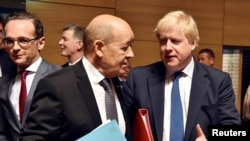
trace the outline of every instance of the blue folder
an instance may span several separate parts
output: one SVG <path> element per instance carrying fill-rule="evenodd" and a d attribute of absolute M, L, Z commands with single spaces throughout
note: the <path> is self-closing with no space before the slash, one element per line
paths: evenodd
<path fill-rule="evenodd" d="M 121 131 L 118 124 L 117 124 L 116 120 L 112 120 L 99 126 L 88 134 L 76 140 L 77 141 L 127 141 L 125 137 Z"/>

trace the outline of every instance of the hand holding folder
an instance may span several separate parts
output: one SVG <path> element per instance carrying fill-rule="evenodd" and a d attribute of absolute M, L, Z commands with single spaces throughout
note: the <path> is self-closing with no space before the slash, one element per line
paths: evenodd
<path fill-rule="evenodd" d="M 133 124 L 133 135 L 134 141 L 154 141 L 154 140 L 151 129 L 149 118 L 148 109 L 140 108 L 142 109 L 138 109 L 135 120 Z"/>

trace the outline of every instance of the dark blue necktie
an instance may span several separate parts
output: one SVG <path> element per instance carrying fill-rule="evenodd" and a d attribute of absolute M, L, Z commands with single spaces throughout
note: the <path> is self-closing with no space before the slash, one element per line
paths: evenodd
<path fill-rule="evenodd" d="M 117 113 L 115 101 L 113 92 L 111 88 L 110 81 L 109 79 L 104 79 L 101 81 L 101 85 L 104 87 L 105 91 L 105 103 L 106 113 L 107 119 L 111 119 L 111 120 L 115 119 L 118 123 L 118 118 Z"/>
<path fill-rule="evenodd" d="M 183 116 L 182 105 L 180 96 L 179 85 L 179 79 L 183 73 L 182 72 L 178 72 L 174 74 L 175 78 L 173 84 L 171 96 L 171 111 L 170 128 L 170 141 L 183 141 L 184 139 L 184 133 Z"/>

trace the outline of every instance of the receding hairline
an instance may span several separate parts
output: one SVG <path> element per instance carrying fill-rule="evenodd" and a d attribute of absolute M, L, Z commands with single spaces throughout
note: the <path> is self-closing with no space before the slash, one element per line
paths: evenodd
<path fill-rule="evenodd" d="M 104 14 L 96 16 L 93 20 L 92 19 L 86 28 L 86 30 L 87 30 L 93 26 L 109 26 L 113 28 L 118 28 L 117 26 L 125 25 L 129 27 L 130 27 L 128 23 L 123 19 L 119 17 L 112 15 L 107 14 Z"/>
<path fill-rule="evenodd" d="M 106 41 L 113 38 L 114 32 L 121 30 L 123 30 L 125 26 L 125 28 L 130 30 L 133 32 L 129 24 L 123 19 L 119 17 L 117 17 L 113 15 L 105 14 L 104 14 L 96 16 L 93 20 L 92 19 L 85 29 L 85 32 L 88 39 L 87 39 L 88 41 L 97 39 Z"/>

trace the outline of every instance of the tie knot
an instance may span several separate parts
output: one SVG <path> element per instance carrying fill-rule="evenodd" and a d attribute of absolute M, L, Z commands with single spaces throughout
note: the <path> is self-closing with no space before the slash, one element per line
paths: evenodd
<path fill-rule="evenodd" d="M 111 90 L 110 81 L 110 79 L 106 78 L 104 79 L 99 83 L 104 87 L 105 90 Z"/>
<path fill-rule="evenodd" d="M 182 76 L 183 72 L 178 72 L 174 73 L 175 80 L 177 80 Z"/>
<path fill-rule="evenodd" d="M 26 77 L 28 73 L 29 72 L 25 70 L 23 71 L 18 72 L 20 73 L 22 78 L 26 78 Z"/>

